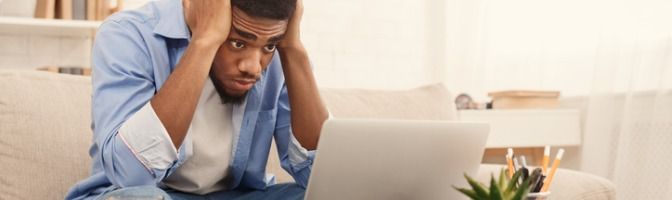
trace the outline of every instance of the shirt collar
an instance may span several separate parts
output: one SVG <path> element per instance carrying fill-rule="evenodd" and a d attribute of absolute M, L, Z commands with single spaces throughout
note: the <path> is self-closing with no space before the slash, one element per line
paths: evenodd
<path fill-rule="evenodd" d="M 185 21 L 184 16 L 182 1 L 180 0 L 165 0 L 163 1 L 157 1 L 157 7 L 158 13 L 157 15 L 158 21 L 153 31 L 154 33 L 168 38 L 179 39 L 190 39 L 190 33 Z"/>

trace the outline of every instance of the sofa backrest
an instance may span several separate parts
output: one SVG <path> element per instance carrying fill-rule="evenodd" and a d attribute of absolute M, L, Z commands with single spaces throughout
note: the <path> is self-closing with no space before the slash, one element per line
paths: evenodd
<path fill-rule="evenodd" d="M 87 77 L 57 74 L 37 71 L 13 70 L 0 70 L 0 199 L 62 199 L 69 188 L 77 182 L 87 177 L 90 169 L 90 159 L 88 152 L 92 139 L 92 133 L 90 128 L 91 90 L 91 79 Z M 393 91 L 385 90 L 337 89 L 322 89 L 321 94 L 332 115 L 337 118 L 419 119 L 438 120 L 453 120 L 456 114 L 451 95 L 441 84 L 437 84 L 414 89 Z M 291 177 L 280 167 L 275 147 L 270 152 L 267 171 L 276 175 L 278 182 L 292 181 Z"/>
<path fill-rule="evenodd" d="M 89 78 L 69 75 L 64 75 L 34 71 L 14 71 L 0 70 L 0 199 L 62 199 L 69 187 L 88 176 L 90 165 L 88 153 L 92 138 L 90 127 L 91 83 Z"/>
<path fill-rule="evenodd" d="M 434 84 L 413 89 L 403 90 L 382 90 L 360 89 L 321 89 L 321 94 L 331 113 L 334 117 L 343 118 L 407 119 L 414 120 L 452 120 L 456 119 L 456 109 L 451 95 L 445 87 L 441 84 Z"/>

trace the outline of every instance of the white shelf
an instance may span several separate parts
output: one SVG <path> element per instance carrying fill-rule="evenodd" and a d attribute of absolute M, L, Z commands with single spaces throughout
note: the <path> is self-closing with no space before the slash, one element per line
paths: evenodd
<path fill-rule="evenodd" d="M 92 37 L 95 33 L 95 31 L 102 22 L 96 21 L 74 20 L 44 19 L 12 17 L 0 17 L 0 33 L 5 34 L 15 34 L 38 35 L 48 35 L 71 36 Z"/>
<path fill-rule="evenodd" d="M 522 109 L 520 110 L 463 110 L 458 112 L 459 120 L 463 121 L 482 122 L 490 123 L 491 129 L 486 146 L 490 148 L 521 147 L 542 147 L 546 145 L 559 146 L 581 146 L 580 116 L 580 111 L 573 109 L 562 109 L 532 110 Z"/>

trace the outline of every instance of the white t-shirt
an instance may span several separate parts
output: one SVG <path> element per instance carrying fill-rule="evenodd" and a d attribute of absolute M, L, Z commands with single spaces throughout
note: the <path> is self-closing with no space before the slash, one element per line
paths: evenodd
<path fill-rule="evenodd" d="M 221 99 L 214 87 L 210 79 L 207 79 L 205 84 L 193 117 L 188 133 L 192 139 L 193 151 L 193 155 L 187 160 L 162 182 L 167 186 L 178 191 L 199 194 L 205 194 L 216 191 L 226 189 L 228 180 L 226 178 L 229 172 L 229 166 L 232 156 L 233 122 L 232 121 L 233 106 L 230 104 L 222 104 Z"/>

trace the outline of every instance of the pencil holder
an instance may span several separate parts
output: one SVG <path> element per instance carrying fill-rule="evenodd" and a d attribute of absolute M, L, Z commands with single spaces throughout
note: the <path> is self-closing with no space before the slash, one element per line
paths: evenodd
<path fill-rule="evenodd" d="M 528 200 L 546 200 L 550 199 L 547 197 L 550 195 L 550 191 L 546 192 L 530 193 L 529 192 L 526 198 Z"/>

